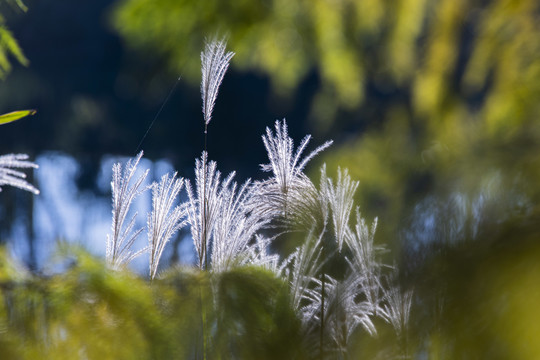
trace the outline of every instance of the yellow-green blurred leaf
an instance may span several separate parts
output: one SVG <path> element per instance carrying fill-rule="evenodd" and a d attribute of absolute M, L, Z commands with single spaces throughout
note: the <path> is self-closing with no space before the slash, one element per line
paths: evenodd
<path fill-rule="evenodd" d="M 19 110 L 21 111 L 16 111 L 0 115 L 0 125 L 10 123 L 25 117 L 28 116 L 34 115 L 36 112 L 36 110 Z"/>

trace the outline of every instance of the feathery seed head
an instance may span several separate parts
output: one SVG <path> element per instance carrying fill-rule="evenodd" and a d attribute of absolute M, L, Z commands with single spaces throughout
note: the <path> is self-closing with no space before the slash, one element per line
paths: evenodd
<path fill-rule="evenodd" d="M 26 191 L 32 192 L 33 194 L 38 195 L 39 194 L 39 190 L 25 180 L 27 174 L 14 169 L 17 168 L 21 169 L 32 168 L 38 168 L 38 165 L 28 160 L 28 155 L 24 154 L 8 154 L 0 156 L 0 192 L 4 185 L 16 187 Z"/>
<path fill-rule="evenodd" d="M 137 238 L 143 230 L 142 228 L 134 231 L 132 231 L 135 224 L 136 212 L 131 218 L 127 226 L 123 227 L 133 200 L 150 187 L 141 186 L 149 173 L 148 169 L 131 184 L 131 180 L 135 173 L 143 152 L 141 151 L 134 160 L 129 160 L 126 164 L 123 169 L 120 163 L 113 165 L 113 179 L 111 183 L 112 195 L 112 234 L 107 235 L 107 247 L 106 255 L 107 261 L 112 268 L 117 269 L 128 264 L 131 260 L 145 252 L 146 248 L 133 253 L 131 248 Z"/>
<path fill-rule="evenodd" d="M 150 278 L 155 278 L 162 253 L 167 243 L 175 233 L 187 223 L 185 219 L 186 213 L 185 207 L 179 206 L 173 207 L 184 184 L 184 179 L 176 177 L 178 173 L 174 173 L 170 178 L 168 174 L 163 175 L 159 183 L 152 183 L 152 210 L 148 217 L 148 245 L 150 256 Z"/>
<path fill-rule="evenodd" d="M 202 72 L 201 91 L 201 95 L 203 103 L 202 111 L 204 116 L 205 125 L 208 125 L 211 120 L 212 113 L 220 85 L 227 70 L 231 59 L 235 54 L 232 52 L 226 52 L 226 42 L 223 38 L 222 40 L 212 39 L 206 43 L 205 49 L 201 54 Z"/>
<path fill-rule="evenodd" d="M 261 164 L 261 169 L 266 172 L 272 172 L 273 176 L 259 185 L 261 189 L 261 206 L 275 212 L 287 222 L 293 222 L 303 225 L 308 229 L 312 227 L 314 221 L 325 222 L 324 216 L 325 210 L 321 211 L 321 206 L 319 193 L 311 181 L 303 172 L 308 162 L 316 155 L 331 145 L 333 141 L 329 141 L 318 147 L 306 156 L 301 158 L 311 138 L 310 134 L 306 136 L 295 150 L 293 140 L 289 137 L 287 125 L 285 120 L 281 121 L 277 120 L 275 124 L 275 134 L 270 128 L 266 128 L 266 135 L 261 136 L 268 155 L 269 164 Z M 318 214 L 317 218 L 323 217 L 323 219 L 315 219 L 313 214 Z"/>

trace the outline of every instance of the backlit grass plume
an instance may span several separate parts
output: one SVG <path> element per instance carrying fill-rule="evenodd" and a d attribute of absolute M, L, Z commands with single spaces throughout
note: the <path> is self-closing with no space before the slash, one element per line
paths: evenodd
<path fill-rule="evenodd" d="M 224 193 L 232 181 L 234 174 L 230 174 L 227 178 L 221 181 L 221 174 L 217 169 L 217 164 L 213 161 L 208 162 L 207 153 L 203 152 L 201 158 L 196 160 L 195 173 L 195 191 L 192 189 L 191 182 L 187 179 L 186 186 L 188 201 L 186 205 L 187 211 L 187 221 L 190 227 L 194 245 L 197 253 L 199 268 L 203 269 L 207 268 L 208 256 L 209 240 L 214 232 L 216 221 L 219 215 L 220 207 L 220 203 L 224 197 Z"/>
<path fill-rule="evenodd" d="M 218 95 L 218 91 L 224 76 L 229 66 L 229 63 L 234 54 L 233 52 L 226 52 L 226 43 L 224 39 L 218 40 L 214 39 L 207 42 L 204 50 L 201 54 L 202 73 L 201 90 L 201 95 L 203 104 L 202 109 L 204 117 L 205 127 L 205 133 L 206 131 L 206 127 L 211 120 L 213 108 Z"/>
<path fill-rule="evenodd" d="M 113 269 L 118 269 L 124 266 L 132 260 L 146 251 L 146 248 L 138 251 L 133 251 L 132 247 L 136 239 L 144 229 L 142 228 L 133 231 L 137 213 L 133 215 L 125 227 L 124 224 L 131 206 L 135 198 L 148 189 L 143 183 L 147 176 L 149 171 L 148 169 L 131 184 L 131 182 L 143 153 L 141 151 L 133 160 L 129 160 L 124 167 L 119 163 L 113 164 L 113 178 L 111 183 L 112 193 L 112 234 L 107 235 L 106 257 L 109 264 Z"/>
<path fill-rule="evenodd" d="M 18 169 L 38 168 L 38 165 L 33 162 L 27 160 L 29 155 L 23 154 L 8 154 L 0 156 L 0 192 L 3 186 L 13 186 L 32 193 L 36 195 L 39 194 L 39 190 L 25 180 L 27 175 Z"/>
<path fill-rule="evenodd" d="M 309 230 L 316 222 L 322 223 L 326 220 L 326 199 L 322 198 L 320 193 L 303 171 L 309 161 L 319 153 L 331 145 L 333 141 L 328 141 L 316 148 L 306 156 L 301 157 L 311 139 L 310 135 L 305 136 L 295 151 L 293 138 L 289 137 L 287 124 L 284 120 L 274 122 L 275 133 L 267 126 L 266 133 L 262 138 L 268 156 L 269 164 L 260 164 L 262 171 L 272 173 L 271 177 L 259 183 L 260 191 L 260 207 L 278 216 L 285 225 L 298 224 Z"/>
<path fill-rule="evenodd" d="M 186 224 L 185 215 L 186 211 L 184 207 L 178 205 L 174 207 L 184 183 L 184 178 L 177 178 L 175 173 L 171 176 L 168 174 L 163 175 L 160 182 L 152 184 L 152 210 L 148 217 L 148 249 L 150 256 L 149 266 L 150 268 L 150 277 L 153 279 L 156 275 L 159 263 L 161 257 L 165 246 L 174 234 Z"/>

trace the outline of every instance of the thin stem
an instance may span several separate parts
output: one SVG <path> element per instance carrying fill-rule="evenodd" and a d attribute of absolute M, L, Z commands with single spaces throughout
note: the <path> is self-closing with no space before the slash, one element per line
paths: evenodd
<path fill-rule="evenodd" d="M 206 315 L 205 298 L 203 289 L 201 284 L 199 284 L 200 295 L 201 305 L 202 328 L 203 340 L 203 360 L 206 360 L 207 358 L 208 343 L 206 325 Z"/>
<path fill-rule="evenodd" d="M 325 272 L 324 268 L 325 266 L 323 264 L 322 274 L 322 278 L 321 303 L 320 324 L 320 359 L 323 360 L 324 356 L 324 347 L 323 349 L 324 343 L 324 322 L 325 294 Z M 324 256 L 324 247 L 322 247 L 322 252 Z"/>
<path fill-rule="evenodd" d="M 203 247 L 204 265 L 204 269 L 208 271 L 207 250 L 207 220 L 206 222 L 208 203 L 208 198 L 206 192 L 207 170 L 208 157 L 207 146 L 207 122 L 205 122 L 204 139 L 204 151 L 206 154 L 206 159 L 203 180 L 203 196 L 204 200 L 203 209 Z"/>
<path fill-rule="evenodd" d="M 202 220 L 203 230 L 202 234 L 203 238 L 203 246 L 204 268 L 207 272 L 208 268 L 207 255 L 207 217 L 208 197 L 206 192 L 207 172 L 208 157 L 207 146 L 207 126 L 208 124 L 205 120 L 204 139 L 204 151 L 206 155 L 206 160 L 204 164 L 203 185 L 203 201 L 204 199 Z M 202 291 L 201 294 L 202 307 L 203 345 L 203 360 L 207 360 L 207 341 L 206 316 L 206 309 Z M 200 259 L 200 266 L 202 269 L 202 259 Z"/>

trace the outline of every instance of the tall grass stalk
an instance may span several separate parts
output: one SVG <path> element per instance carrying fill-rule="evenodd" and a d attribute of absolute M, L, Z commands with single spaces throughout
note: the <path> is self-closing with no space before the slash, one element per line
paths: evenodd
<path fill-rule="evenodd" d="M 132 247 L 137 237 L 141 234 L 144 229 L 142 228 L 133 231 L 134 226 L 137 213 L 133 215 L 126 227 L 124 224 L 133 201 L 149 187 L 142 186 L 148 174 L 149 170 L 145 171 L 131 184 L 143 152 L 141 151 L 132 162 L 130 159 L 124 167 L 119 163 L 113 165 L 113 179 L 111 183 L 112 193 L 112 234 L 107 235 L 106 257 L 109 264 L 113 269 L 119 269 L 123 267 L 136 257 L 146 252 L 147 248 L 136 251 L 132 251 Z"/>
<path fill-rule="evenodd" d="M 207 141 L 208 125 L 211 119 L 214 106 L 220 85 L 227 70 L 231 59 L 235 54 L 231 52 L 225 52 L 226 44 L 224 40 L 217 41 L 215 39 L 207 42 L 205 49 L 201 54 L 202 71 L 201 92 L 203 105 L 204 125 L 204 152 L 207 156 L 208 152 L 207 147 Z M 201 218 L 202 230 L 202 243 L 204 263 L 204 269 L 208 270 L 208 247 L 209 229 L 207 220 L 208 208 L 208 202 L 206 176 L 207 176 L 206 165 L 206 161 L 203 161 L 204 170 L 203 187 L 203 196 L 204 200 L 203 211 Z M 203 324 L 204 350 L 203 357 L 206 360 L 207 350 L 207 334 L 206 327 L 205 310 L 203 305 Z M 202 269 L 202 258 L 199 265 Z"/>
<path fill-rule="evenodd" d="M 204 152 L 208 155 L 207 142 L 208 125 L 212 118 L 212 113 L 221 83 L 226 72 L 229 66 L 230 61 L 235 54 L 232 52 L 226 52 L 226 41 L 214 39 L 207 42 L 204 50 L 201 54 L 202 73 L 201 90 L 201 94 L 203 106 L 204 126 Z M 206 192 L 206 171 L 204 171 L 203 190 L 204 204 L 201 222 L 203 225 L 203 237 L 204 259 L 205 269 L 208 269 L 207 255 L 209 231 L 206 221 L 207 208 L 208 206 Z"/>

